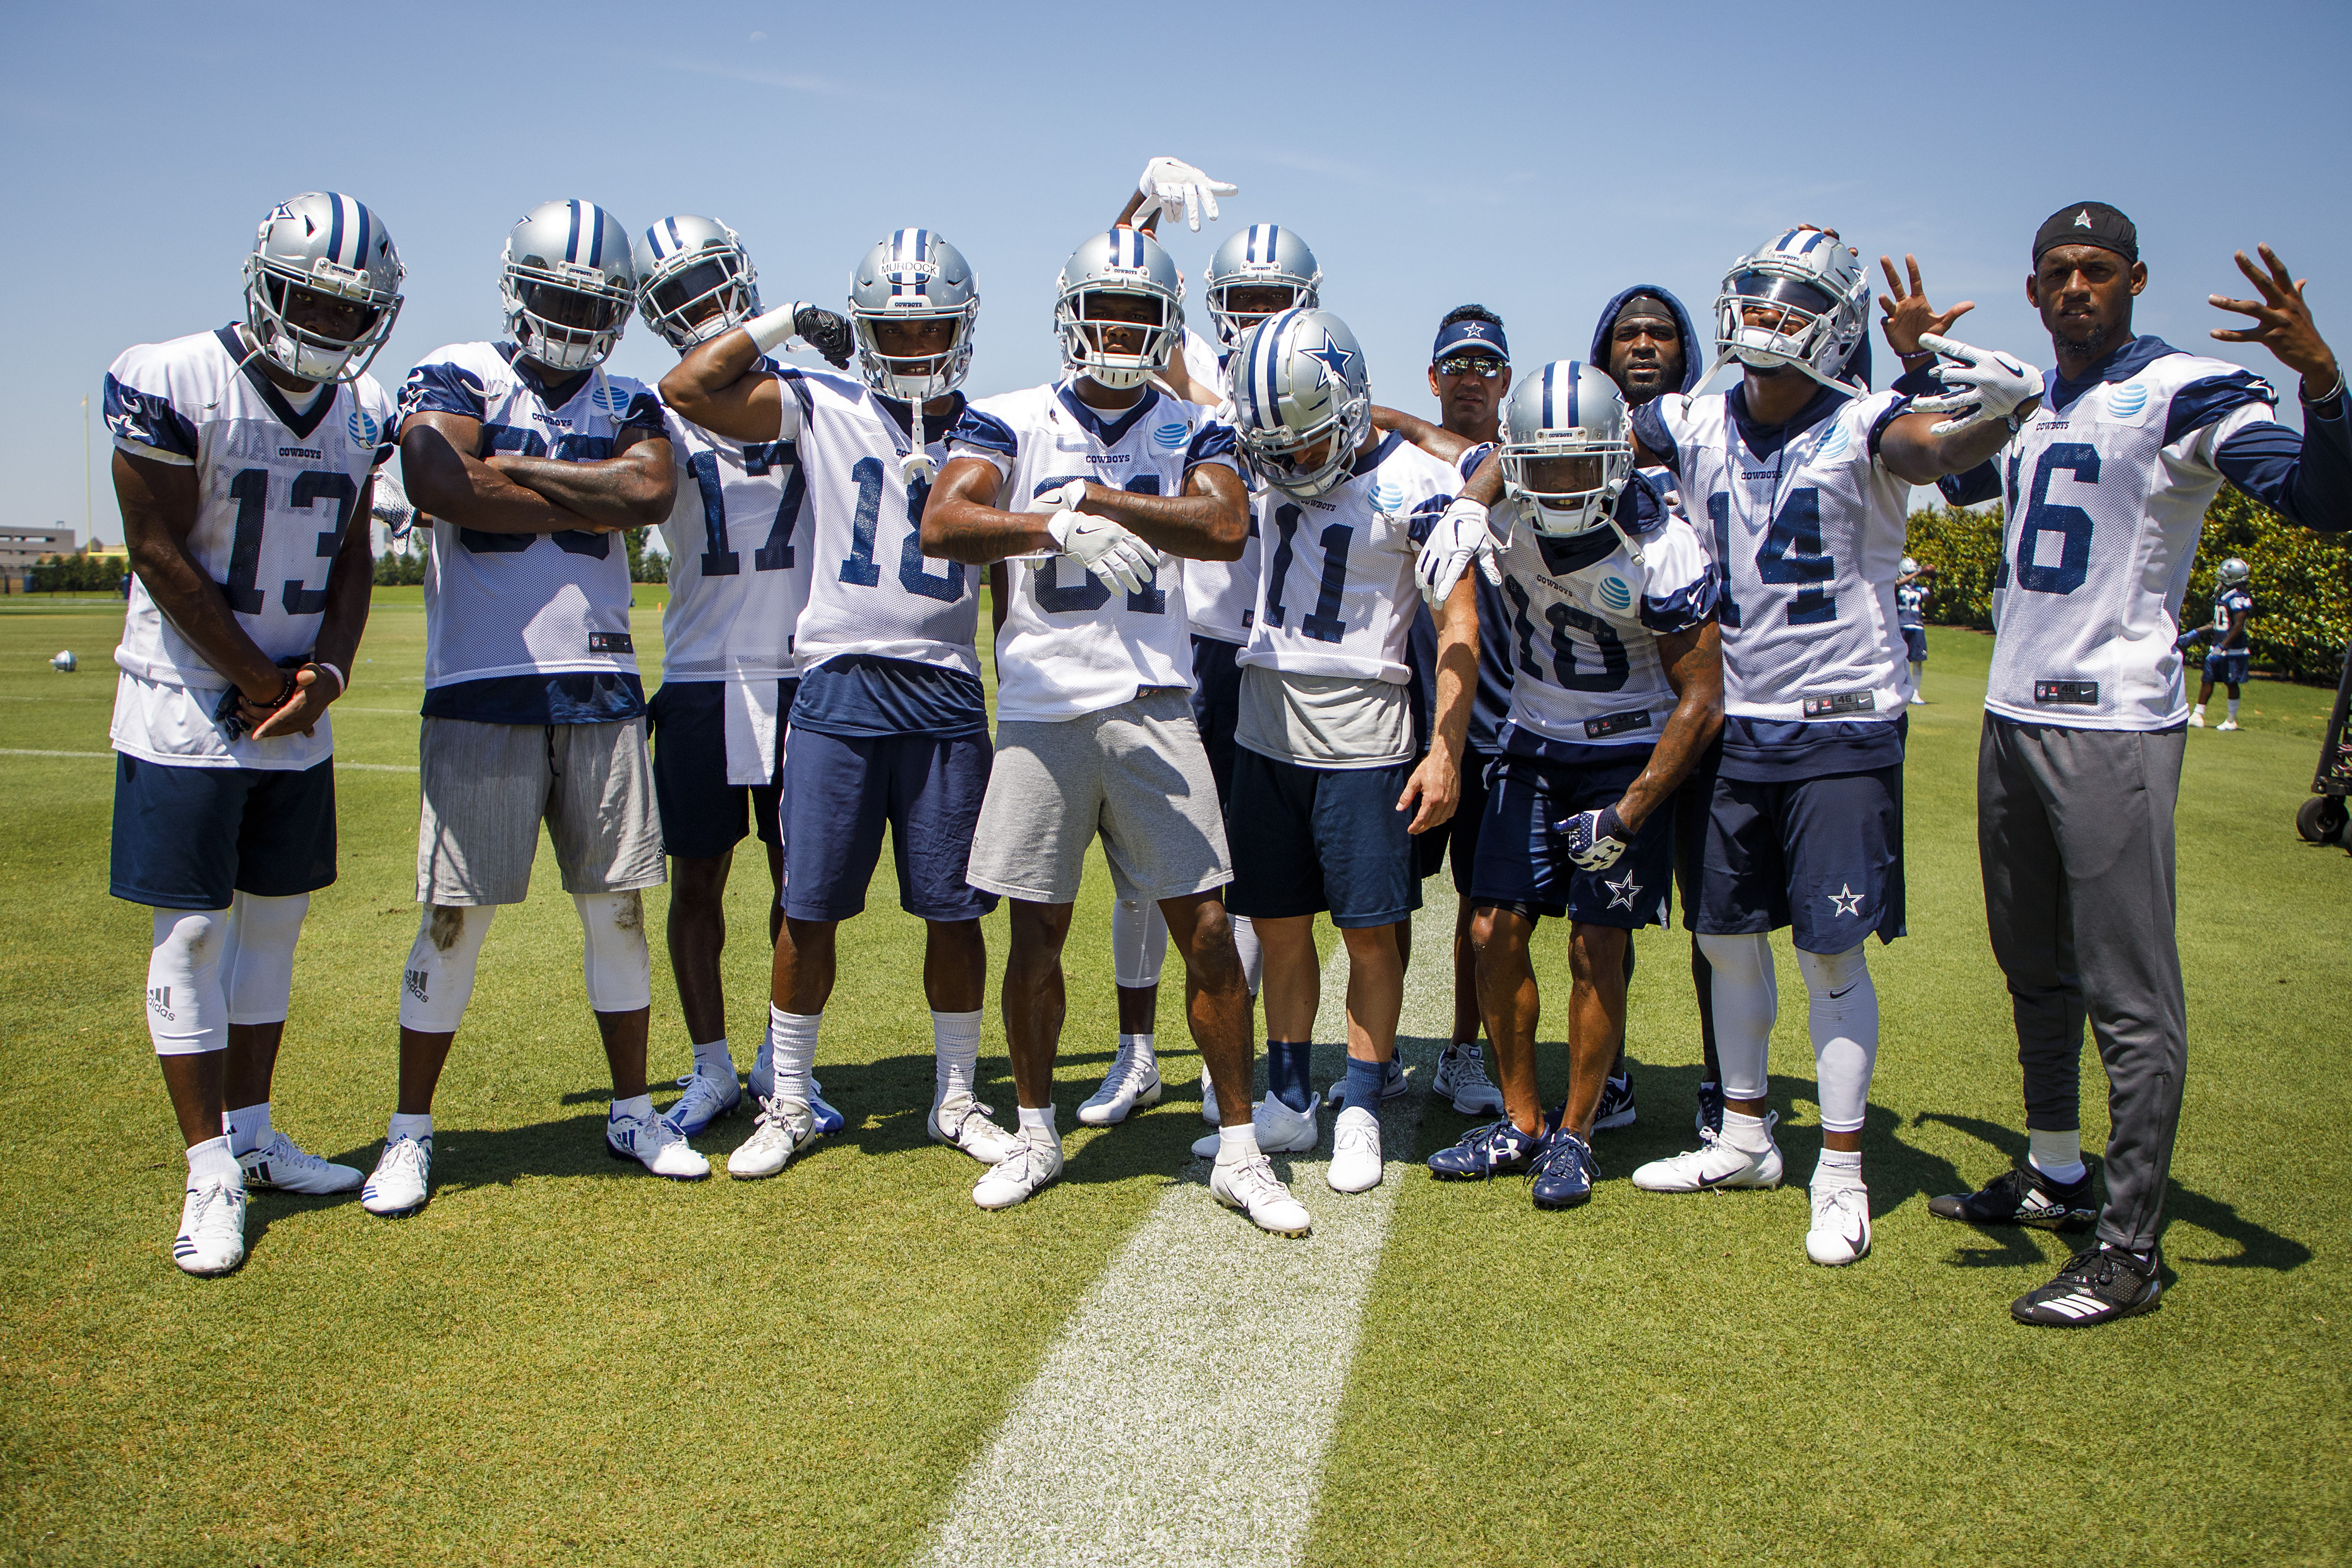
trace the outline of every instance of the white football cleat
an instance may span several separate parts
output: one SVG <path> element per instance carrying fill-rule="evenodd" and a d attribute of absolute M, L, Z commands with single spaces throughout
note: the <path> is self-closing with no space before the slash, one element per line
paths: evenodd
<path fill-rule="evenodd" d="M 2201 728 L 2205 727 L 2205 721 L 2201 712 L 2192 709 L 2187 720 L 2188 727 Z"/>
<path fill-rule="evenodd" d="M 936 1101 L 927 1119 L 927 1128 L 933 1141 L 953 1146 L 992 1167 L 1011 1156 L 1021 1140 L 991 1120 L 992 1109 L 967 1093 L 944 1097 Z"/>
<path fill-rule="evenodd" d="M 1839 1267 L 1855 1262 L 1869 1252 L 1872 1238 L 1867 1187 L 1860 1184 L 1835 1185 L 1816 1182 L 1811 1189 L 1811 1225 L 1806 1237 L 1806 1254 L 1814 1264 Z"/>
<path fill-rule="evenodd" d="M 1063 1168 L 1063 1155 L 1058 1137 L 1051 1132 L 1029 1132 L 1014 1140 L 1014 1151 L 982 1175 L 973 1188 L 973 1202 L 982 1209 L 998 1210 L 1016 1205 L 1058 1176 Z"/>
<path fill-rule="evenodd" d="M 1216 1092 L 1213 1082 L 1204 1066 L 1200 1082 L 1202 1100 L 1201 1114 L 1203 1121 L 1212 1128 L 1222 1124 Z"/>
<path fill-rule="evenodd" d="M 216 1181 L 186 1187 L 179 1230 L 173 1245 L 173 1262 L 184 1272 L 203 1278 L 234 1271 L 247 1257 L 243 1230 L 247 1198 L 242 1187 Z"/>
<path fill-rule="evenodd" d="M 1327 1173 L 1327 1180 L 1334 1191 L 1349 1194 L 1364 1192 L 1381 1184 L 1382 1177 L 1382 1156 L 1380 1122 L 1376 1113 L 1369 1108 L 1350 1106 L 1341 1110 L 1335 1123 L 1334 1153 Z"/>
<path fill-rule="evenodd" d="M 1468 1116 L 1499 1115 L 1504 1109 L 1502 1097 L 1487 1074 L 1480 1045 L 1475 1043 L 1448 1045 L 1441 1053 L 1432 1082 L 1432 1094 L 1451 1100 L 1456 1112 Z"/>
<path fill-rule="evenodd" d="M 1121 1044 L 1113 1063 L 1097 1090 L 1079 1106 L 1076 1115 L 1081 1124 L 1091 1126 L 1113 1126 L 1124 1121 L 1134 1110 L 1150 1108 L 1159 1103 L 1164 1091 L 1155 1060 L 1138 1060 L 1139 1054 L 1131 1044 Z"/>
<path fill-rule="evenodd" d="M 2217 732 L 2230 732 L 2239 731 L 2241 727 L 2235 720 L 2225 720 L 2215 727 Z"/>
<path fill-rule="evenodd" d="M 1254 1107 L 1253 1122 L 1262 1153 L 1301 1153 L 1312 1151 L 1319 1142 L 1319 1124 L 1317 1118 L 1323 1100 L 1315 1096 L 1305 1111 L 1296 1111 L 1271 1094 Z M 1213 1133 L 1196 1141 L 1192 1149 L 1196 1157 L 1214 1160 L 1221 1148 L 1220 1135 Z"/>
<path fill-rule="evenodd" d="M 1908 700 L 1909 705 L 1927 705 L 1927 700 L 1916 692 Z"/>
<path fill-rule="evenodd" d="M 1262 1230 L 1281 1237 L 1295 1237 L 1307 1235 L 1312 1226 L 1307 1212 L 1273 1172 L 1269 1161 L 1261 1153 L 1248 1159 L 1232 1162 L 1217 1161 L 1211 1173 L 1210 1191 L 1219 1203 L 1241 1211 Z"/>
<path fill-rule="evenodd" d="M 386 1217 L 412 1215 L 427 1203 L 433 1141 L 429 1135 L 421 1140 L 404 1137 L 388 1140 L 383 1154 L 362 1187 L 361 1201 L 365 1211 Z"/>
<path fill-rule="evenodd" d="M 752 1135 L 729 1155 L 726 1169 L 734 1179 L 759 1179 L 775 1175 L 821 1135 L 813 1108 L 778 1096 L 761 1100 Z"/>
<path fill-rule="evenodd" d="M 688 1138 L 701 1134 L 711 1123 L 730 1114 L 743 1100 L 743 1091 L 730 1074 L 723 1079 L 706 1075 L 697 1069 L 677 1079 L 686 1092 L 662 1114 Z"/>
<path fill-rule="evenodd" d="M 1721 1135 L 1701 1130 L 1702 1148 L 1645 1163 L 1633 1172 L 1632 1184 L 1638 1189 L 1650 1192 L 1687 1193 L 1723 1187 L 1773 1188 L 1780 1183 L 1784 1171 L 1783 1156 L 1770 1138 L 1770 1130 L 1777 1121 L 1777 1111 L 1765 1117 L 1768 1149 L 1760 1154 L 1750 1154 L 1729 1144 Z"/>
<path fill-rule="evenodd" d="M 632 1116 L 608 1117 L 605 1142 L 608 1153 L 617 1159 L 639 1161 L 649 1173 L 673 1180 L 688 1181 L 699 1180 L 709 1174 L 709 1161 L 691 1148 L 676 1124 L 665 1116 L 658 1114 L 648 1117 Z"/>
<path fill-rule="evenodd" d="M 270 1140 L 257 1149 L 238 1157 L 247 1189 L 262 1188 L 314 1195 L 348 1192 L 361 1186 L 364 1175 L 356 1168 L 335 1164 L 299 1149 L 283 1131 L 273 1129 Z"/>

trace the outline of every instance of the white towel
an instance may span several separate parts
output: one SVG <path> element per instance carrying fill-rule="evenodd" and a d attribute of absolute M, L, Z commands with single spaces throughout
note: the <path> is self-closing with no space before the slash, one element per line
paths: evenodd
<path fill-rule="evenodd" d="M 729 786 L 761 785 L 773 782 L 779 720 L 779 682 L 772 679 L 748 680 L 730 679 L 724 682 L 724 731 Z"/>

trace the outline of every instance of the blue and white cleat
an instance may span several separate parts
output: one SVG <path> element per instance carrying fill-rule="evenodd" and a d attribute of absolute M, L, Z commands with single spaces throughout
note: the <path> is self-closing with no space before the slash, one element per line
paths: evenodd
<path fill-rule="evenodd" d="M 388 1139 L 383 1152 L 362 1188 L 361 1202 L 366 1212 L 390 1218 L 415 1214 L 428 1202 L 433 1141 L 429 1134 L 423 1139 L 399 1138 Z"/>
<path fill-rule="evenodd" d="M 743 1094 L 731 1074 L 723 1079 L 703 1074 L 697 1069 L 677 1079 L 686 1092 L 663 1113 L 688 1139 L 698 1136 L 714 1122 L 730 1114 L 743 1100 Z"/>
<path fill-rule="evenodd" d="M 1554 1210 L 1578 1206 L 1590 1200 L 1597 1171 L 1588 1145 L 1572 1131 L 1556 1127 L 1546 1138 L 1535 1162 L 1530 1186 L 1530 1198 L 1537 1208 Z"/>
<path fill-rule="evenodd" d="M 746 1081 L 745 1096 L 756 1105 L 763 1104 L 774 1093 L 772 1044 L 763 1040 Z M 845 1128 L 845 1117 L 822 1097 L 821 1084 L 811 1077 L 809 1107 L 814 1116 L 816 1133 L 827 1135 L 837 1134 Z"/>
<path fill-rule="evenodd" d="M 638 1161 L 649 1173 L 677 1181 L 698 1181 L 710 1173 L 709 1161 L 690 1147 L 677 1124 L 662 1114 L 649 1116 L 608 1116 L 605 1142 L 608 1153 L 616 1159 Z"/>
<path fill-rule="evenodd" d="M 1433 1177 L 1447 1181 L 1483 1180 L 1528 1170 L 1536 1159 L 1546 1140 L 1540 1135 L 1521 1131 L 1507 1118 L 1472 1130 L 1454 1145 L 1433 1153 L 1425 1161 Z"/>
<path fill-rule="evenodd" d="M 243 1228 L 247 1199 L 242 1187 L 220 1181 L 189 1185 L 185 1190 L 182 1220 L 173 1246 L 173 1260 L 184 1272 L 199 1277 L 219 1276 L 235 1270 L 246 1258 Z"/>
<path fill-rule="evenodd" d="M 815 1131 L 821 1134 L 829 1135 L 840 1133 L 845 1128 L 845 1117 L 822 1097 L 821 1085 L 812 1077 L 809 1106 L 814 1119 Z"/>
<path fill-rule="evenodd" d="M 1617 1129 L 1633 1124 L 1637 1117 L 1634 1099 L 1629 1075 L 1609 1077 L 1606 1080 L 1596 1109 L 1594 1131 Z"/>

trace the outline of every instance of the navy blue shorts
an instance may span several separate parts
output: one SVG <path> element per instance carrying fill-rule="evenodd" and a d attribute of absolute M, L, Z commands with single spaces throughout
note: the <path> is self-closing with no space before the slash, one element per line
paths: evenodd
<path fill-rule="evenodd" d="M 1904 626 L 1899 628 L 1906 642 L 1907 661 L 1913 663 L 1924 663 L 1927 658 L 1927 647 L 1925 627 L 1918 626 Z"/>
<path fill-rule="evenodd" d="M 1886 942 L 1905 933 L 1900 763 L 1867 772 L 1776 782 L 1755 782 L 1716 776 L 1699 853 L 1696 930 L 1706 934 L 1749 934 L 1790 926 L 1796 948 L 1825 954 L 1847 952 L 1874 931 Z"/>
<path fill-rule="evenodd" d="M 1241 670 L 1235 660 L 1241 647 L 1220 639 L 1195 635 L 1191 638 L 1195 669 L 1191 708 L 1208 758 L 1222 808 L 1231 808 Z"/>
<path fill-rule="evenodd" d="M 1674 820 L 1670 807 L 1652 812 L 1615 866 L 1602 870 L 1580 869 L 1561 853 L 1555 824 L 1576 813 L 1614 805 L 1647 763 L 1650 748 L 1639 747 L 1626 763 L 1568 764 L 1508 754 L 1497 759 L 1490 782 L 1471 898 L 1475 905 L 1512 905 L 1534 914 L 1626 930 L 1664 922 L 1674 859 Z"/>
<path fill-rule="evenodd" d="M 2206 680 L 2234 686 L 2244 684 L 2249 677 L 2250 650 L 2212 651 L 2205 657 L 2204 674 Z"/>
<path fill-rule="evenodd" d="M 713 681 L 666 681 L 648 702 L 655 785 L 666 853 L 683 858 L 708 858 L 728 854 L 753 827 L 763 844 L 780 845 L 781 767 L 776 784 L 751 786 L 728 784 L 723 712 L 726 682 Z M 780 764 L 797 680 L 780 680 L 776 761 Z"/>
<path fill-rule="evenodd" d="M 781 799 L 785 881 L 781 901 L 788 918 L 811 921 L 839 921 L 862 912 L 878 859 L 884 826 L 889 826 L 902 909 L 924 921 L 975 920 L 996 907 L 996 897 L 971 887 L 966 879 L 975 827 L 989 778 L 992 752 L 985 733 L 948 739 L 924 734 L 846 738 L 795 728 L 786 751 Z"/>
<path fill-rule="evenodd" d="M 1497 754 L 1465 749 L 1460 780 L 1457 809 L 1449 823 L 1452 879 L 1459 896 L 1472 896 L 1484 818 L 1488 805 L 1490 772 L 1499 759 Z"/>
<path fill-rule="evenodd" d="M 110 872 L 113 897 L 161 909 L 218 910 L 229 908 L 236 890 L 261 897 L 288 897 L 317 891 L 336 880 L 337 847 L 332 758 L 302 771 L 171 766 L 118 752 Z"/>
<path fill-rule="evenodd" d="M 1695 930 L 1701 879 L 1700 866 L 1717 773 L 1723 756 L 1719 737 L 1702 755 L 1677 789 L 1671 805 L 1675 827 L 1675 877 L 1685 930 Z"/>
<path fill-rule="evenodd" d="M 1407 813 L 1394 805 L 1412 768 L 1409 762 L 1360 770 L 1312 769 L 1238 748 L 1227 827 L 1235 879 L 1226 888 L 1226 906 L 1234 914 L 1258 919 L 1279 919 L 1329 911 L 1333 925 L 1345 929 L 1374 928 L 1406 919 L 1422 904 Z"/>

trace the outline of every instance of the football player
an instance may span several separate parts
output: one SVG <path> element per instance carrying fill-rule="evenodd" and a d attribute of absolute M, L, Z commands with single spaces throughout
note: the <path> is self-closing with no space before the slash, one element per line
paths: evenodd
<path fill-rule="evenodd" d="M 1935 571 L 1907 555 L 1901 560 L 1895 587 L 1898 629 L 1906 644 L 1913 689 L 1909 700 L 1912 705 L 1925 705 L 1927 700 L 1919 690 L 1927 653 L 1924 616 Z"/>
<path fill-rule="evenodd" d="M 2260 298 L 2210 297 L 2211 304 L 2252 319 L 2216 340 L 2262 343 L 2301 377 L 2303 435 L 2275 420 L 2273 387 L 2236 364 L 2184 352 L 2132 330 L 2133 302 L 2148 279 L 2131 220 L 2105 203 L 2069 203 L 2036 232 L 2026 292 L 2050 331 L 2058 365 L 2000 468 L 1999 490 L 2007 509 L 1992 608 L 1997 627 L 1979 762 L 1979 842 L 1991 942 L 2012 998 L 2026 1106 L 2028 1162 L 1978 1192 L 1932 1199 L 1930 1213 L 1973 1223 L 2097 1228 L 2093 1244 L 2011 1308 L 2021 1322 L 2056 1326 L 2096 1324 L 2147 1309 L 2159 1295 L 2158 1237 L 2187 1067 L 2185 1003 L 2175 932 L 2174 814 L 2186 736 L 2177 622 L 2207 506 L 2225 480 L 2305 527 L 2336 531 L 2352 521 L 2352 432 L 2340 363 L 2314 323 L 2298 281 L 2267 247 L 2235 258 Z M 2080 1150 L 2080 1057 L 2086 1017 L 2110 1082 L 2105 1205 L 2098 1205 Z"/>
<path fill-rule="evenodd" d="M 1021 1203 L 1062 1169 L 1051 1079 L 1064 1013 L 1061 956 L 1088 847 L 1099 834 L 1120 897 L 1159 909 L 1185 962 L 1192 1034 L 1227 1104 L 1247 1101 L 1253 1035 L 1241 969 L 1217 889 L 1232 879 L 1214 780 L 1191 712 L 1191 654 L 1181 574 L 1160 552 L 1190 560 L 1237 557 L 1247 529 L 1248 500 L 1234 461 L 1234 430 L 1148 384 L 1170 363 L 1181 331 L 1181 286 L 1172 260 L 1150 235 L 1116 227 L 1080 245 L 1059 276 L 1055 316 L 1066 374 L 1057 383 L 976 403 L 950 431 L 950 457 L 923 520 L 926 551 L 977 563 L 1046 552 L 1015 566 L 998 641 L 997 752 L 972 848 L 971 884 L 1013 900 L 1003 999 L 1020 1102 L 1021 1144 L 973 1190 L 982 1208 Z M 1211 1192 L 1276 1234 L 1304 1235 L 1309 1218 L 1273 1173 L 1248 1120 L 1221 1130 Z M 1099 1089 L 1078 1110 L 1087 1125 L 1112 1125 L 1161 1097 L 1157 1061 L 1129 1035 Z"/>
<path fill-rule="evenodd" d="M 1383 1178 L 1378 1104 L 1391 1076 L 1404 968 L 1396 932 L 1420 902 L 1412 837 L 1444 823 L 1453 812 L 1476 658 L 1476 610 L 1466 583 L 1443 595 L 1435 708 L 1427 753 L 1416 764 L 1405 650 L 1414 608 L 1414 550 L 1460 486 L 1455 470 L 1397 436 L 1374 429 L 1363 353 L 1346 324 L 1329 311 L 1294 309 L 1252 327 L 1236 350 L 1232 378 L 1246 462 L 1266 488 L 1254 504 L 1265 554 L 1243 666 L 1229 831 L 1235 873 L 1227 901 L 1255 923 L 1264 951 L 1269 1093 L 1254 1112 L 1261 1149 L 1309 1150 L 1319 1138 L 1307 1068 L 1320 982 L 1311 917 L 1327 909 L 1348 950 L 1348 1068 L 1328 1181 L 1343 1194 L 1369 1190 Z"/>
<path fill-rule="evenodd" d="M 247 1188 L 334 1194 L 359 1185 L 360 1172 L 310 1155 L 271 1125 L 271 1081 L 289 1004 L 294 951 L 310 895 L 337 874 L 330 705 L 345 691 L 371 598 L 370 510 L 373 474 L 390 455 L 391 401 L 365 369 L 389 335 L 400 307 L 403 269 L 385 226 L 365 205 L 339 193 L 306 193 L 271 209 L 245 265 L 245 321 L 122 353 L 106 374 L 102 406 L 115 448 L 110 466 L 132 570 L 110 739 L 117 759 L 110 879 L 113 896 L 152 909 L 146 1022 L 186 1148 L 188 1173 L 173 1261 L 190 1275 L 226 1274 L 242 1263 Z"/>
<path fill-rule="evenodd" d="M 666 1178 L 699 1180 L 709 1169 L 646 1094 L 646 1055 L 651 990 L 641 893 L 666 879 L 639 682 L 628 624 L 631 592 L 626 553 L 614 534 L 667 517 L 677 484 L 662 411 L 648 387 L 604 370 L 636 299 L 627 228 L 606 208 L 574 198 L 534 206 L 509 232 L 499 269 L 507 337 L 436 349 L 412 368 L 400 401 L 402 470 L 408 497 L 434 523 L 425 582 L 427 660 L 420 742 L 419 929 L 402 976 L 398 1104 L 362 1204 L 378 1215 L 411 1215 L 429 1201 L 434 1092 L 474 988 L 478 954 L 498 907 L 523 902 L 543 819 L 583 931 L 583 980 L 613 1079 L 605 1148 Z"/>
<path fill-rule="evenodd" d="M 1595 1171 L 1589 1142 L 1625 1028 L 1625 951 L 1633 927 L 1663 921 L 1674 854 L 1673 795 L 1722 726 L 1722 686 L 1715 570 L 1691 528 L 1634 469 L 1624 405 L 1612 380 L 1596 367 L 1567 360 L 1542 366 L 1510 399 L 1500 454 L 1506 489 L 1499 573 L 1515 678 L 1490 775 L 1473 887 L 1478 988 L 1504 1081 L 1506 1114 L 1427 1162 L 1440 1179 L 1479 1179 L 1527 1170 L 1537 1206 L 1563 1209 L 1589 1200 Z M 1547 1128 L 1534 1059 L 1538 999 L 1528 948 L 1538 918 L 1570 919 L 1570 1087 L 1561 1117 Z"/>
<path fill-rule="evenodd" d="M 772 1176 L 819 1135 L 812 1074 L 822 1016 L 837 978 L 837 926 L 861 912 L 888 826 L 904 909 L 928 924 L 924 983 L 934 1037 L 935 1090 L 927 1131 L 993 1167 L 1018 1147 L 975 1096 L 986 954 L 980 920 L 996 900 L 967 881 L 971 840 L 991 765 L 991 750 L 976 644 L 979 573 L 924 553 L 919 525 L 948 430 L 961 415 L 980 296 L 964 257 L 933 229 L 907 227 L 875 244 L 855 268 L 848 307 L 860 378 L 761 366 L 762 357 L 800 330 L 793 306 L 780 307 L 696 346 L 661 383 L 664 399 L 679 416 L 733 441 L 793 444 L 807 489 L 813 573 L 793 648 L 800 674 L 781 775 L 785 916 L 774 947 L 770 1026 L 773 1083 L 752 1136 L 729 1158 L 730 1176 Z"/>
<path fill-rule="evenodd" d="M 1733 265 L 1717 300 L 1717 363 L 1738 362 L 1742 379 L 1724 395 L 1663 394 L 1632 413 L 1639 460 L 1668 468 L 1689 515 L 1706 514 L 1717 569 L 1727 721 L 1703 848 L 1696 925 L 1707 956 L 1726 1105 L 1722 1133 L 1702 1132 L 1699 1150 L 1638 1168 L 1634 1185 L 1654 1192 L 1777 1184 L 1783 1170 L 1766 1100 L 1766 1060 L 1777 1005 L 1768 931 L 1791 924 L 1808 991 L 1824 1127 L 1824 1147 L 1812 1181 L 1807 1255 L 1821 1264 L 1853 1263 L 1869 1249 L 1869 1216 L 1859 1146 L 1878 1027 L 1862 942 L 1873 930 L 1887 941 L 1901 933 L 1900 770 L 1906 676 L 1894 628 L 1892 584 L 1904 536 L 1909 486 L 1973 468 L 2008 439 L 2010 410 L 2036 395 L 2025 368 L 1956 343 L 1958 391 L 1925 400 L 1867 391 L 1866 284 L 1854 252 L 1826 230 L 1792 228 Z M 1930 414 L 1965 408 L 1967 415 L 1938 423 Z"/>
<path fill-rule="evenodd" d="M 755 828 L 780 900 L 782 872 L 776 774 L 795 688 L 793 638 L 811 577 L 804 483 L 791 443 L 738 443 L 670 414 L 665 423 L 677 467 L 677 495 L 664 531 L 669 548 L 669 596 L 664 611 L 664 681 L 648 704 L 656 793 L 671 871 L 667 946 L 695 1060 L 667 1116 L 692 1139 L 742 1099 L 727 1037 L 719 962 L 726 937 L 723 896 L 735 847 Z M 754 266 L 736 233 L 713 218 L 676 214 L 646 229 L 635 256 L 640 312 L 680 354 L 761 314 Z M 798 302 L 791 307 L 796 336 L 846 369 L 851 339 L 845 319 Z M 772 1055 L 762 1048 L 751 1070 L 751 1093 L 763 1100 L 772 1095 Z M 823 1131 L 839 1131 L 843 1121 L 813 1088 L 811 1105 Z M 771 945 L 782 921 L 781 902 L 770 904 Z"/>
<path fill-rule="evenodd" d="M 2242 685 L 2246 681 L 2250 653 L 2247 626 L 2257 609 L 2246 584 L 2251 570 L 2243 560 L 2232 557 L 2224 560 L 2219 568 L 2209 632 L 2211 641 L 2205 658 L 2200 693 L 2187 721 L 2189 727 L 2204 727 L 2204 713 L 2217 679 L 2226 686 L 2227 719 L 2216 728 L 2221 731 L 2236 731 Z"/>

